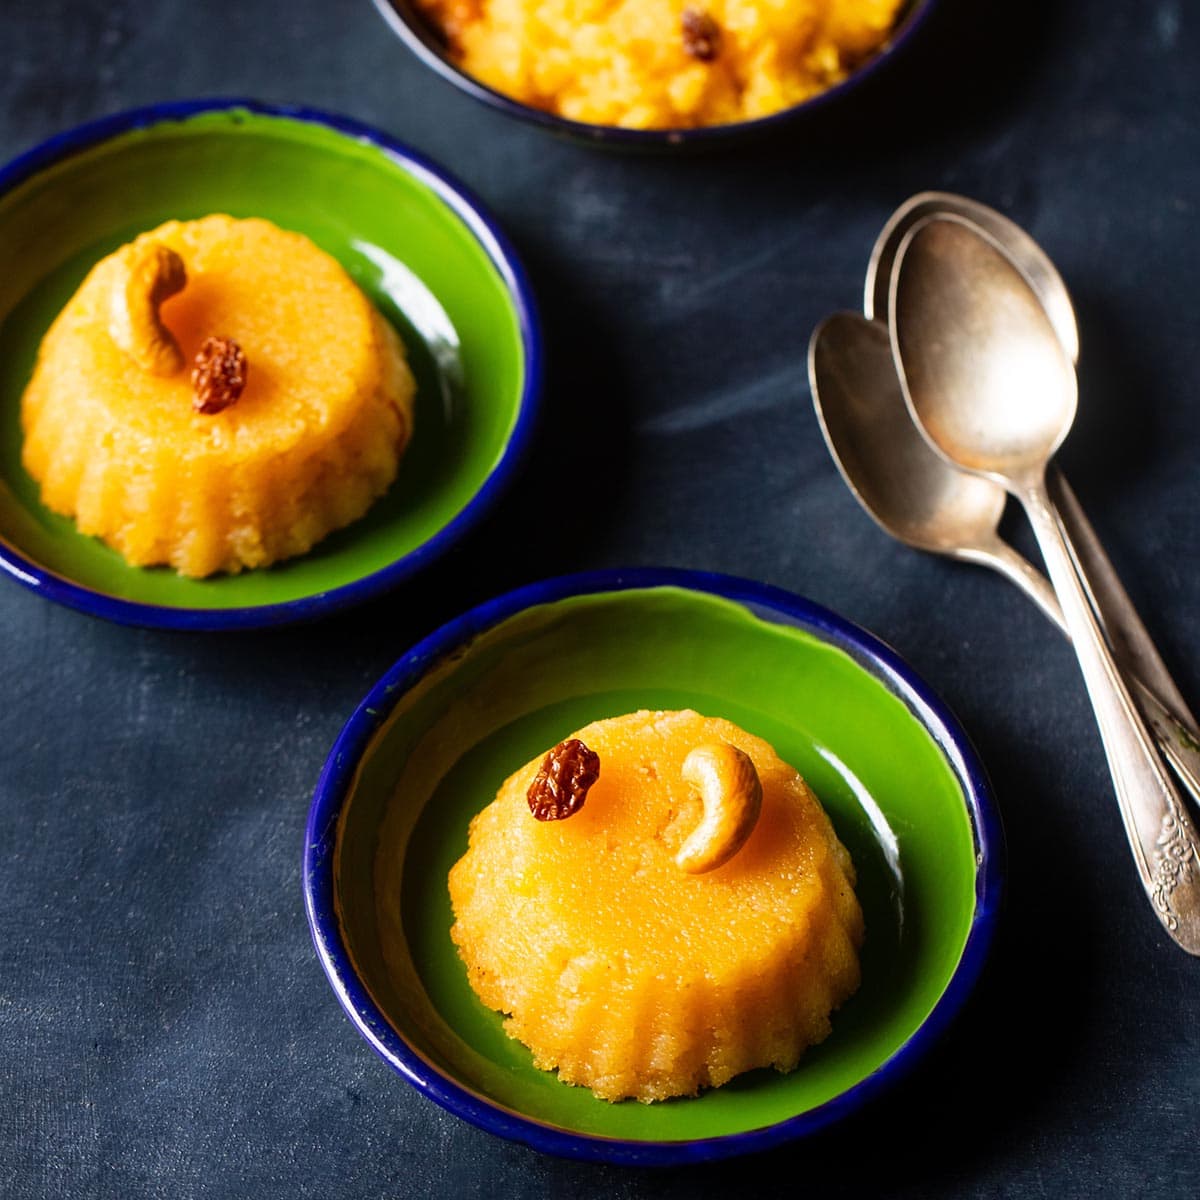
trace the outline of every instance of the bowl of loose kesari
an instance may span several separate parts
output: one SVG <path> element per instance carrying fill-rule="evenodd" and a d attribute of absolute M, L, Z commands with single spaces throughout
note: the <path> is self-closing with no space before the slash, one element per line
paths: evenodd
<path fill-rule="evenodd" d="M 818 111 L 870 78 L 918 33 L 935 0 L 809 0 L 784 6 L 765 0 L 615 0 L 582 6 L 572 0 L 373 0 L 385 20 L 415 54 L 443 78 L 490 107 L 558 134 L 589 142 L 634 149 L 716 145 L 752 137 Z"/>

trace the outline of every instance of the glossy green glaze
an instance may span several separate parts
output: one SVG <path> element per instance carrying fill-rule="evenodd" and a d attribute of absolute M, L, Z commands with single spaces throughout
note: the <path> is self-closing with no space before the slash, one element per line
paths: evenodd
<path fill-rule="evenodd" d="M 702 592 L 665 587 L 581 596 L 529 609 L 486 632 L 404 694 L 361 762 L 340 828 L 336 855 L 337 903 L 349 952 L 376 1002 L 411 1045 L 459 1083 L 505 1107 L 571 1131 L 639 1140 L 688 1140 L 754 1129 L 803 1113 L 842 1093 L 877 1069 L 913 1034 L 944 991 L 963 950 L 975 907 L 976 866 L 972 831 L 960 784 L 941 751 L 905 703 L 845 652 L 802 630 L 762 619 L 740 605 Z M 505 1035 L 500 1015 L 486 1010 L 473 995 L 451 939 L 446 873 L 466 847 L 468 822 L 511 772 L 589 720 L 643 708 L 685 708 L 727 718 L 766 739 L 813 784 L 856 863 L 867 928 L 861 989 L 834 1018 L 833 1034 L 788 1075 L 758 1070 L 699 1097 L 652 1105 L 605 1103 L 534 1068 L 528 1050 Z"/>
<path fill-rule="evenodd" d="M 501 458 L 517 419 L 525 370 L 518 319 L 505 282 L 475 235 L 425 180 L 380 148 L 316 122 L 227 108 L 124 133 L 56 164 L 0 198 L 0 537 L 31 561 L 95 591 L 148 604 L 206 609 L 279 604 L 325 593 L 371 574 L 426 543 L 468 504 Z M 268 569 L 195 582 L 166 569 L 131 569 L 116 553 L 41 506 L 36 485 L 20 466 L 20 398 L 46 328 L 97 258 L 168 218 L 193 218 L 212 212 L 260 216 L 307 235 L 338 259 L 402 334 L 418 383 L 416 430 L 396 484 L 365 518 L 320 543 L 310 554 Z"/>

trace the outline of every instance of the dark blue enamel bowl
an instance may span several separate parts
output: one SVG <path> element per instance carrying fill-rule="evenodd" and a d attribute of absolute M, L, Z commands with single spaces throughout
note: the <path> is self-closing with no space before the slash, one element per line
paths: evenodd
<path fill-rule="evenodd" d="M 495 110 L 561 136 L 591 144 L 629 150 L 703 149 L 749 141 L 821 114 L 875 77 L 918 36 L 937 0 L 909 0 L 886 43 L 841 82 L 795 106 L 761 118 L 729 124 L 682 129 L 629 129 L 570 120 L 525 104 L 494 89 L 463 71 L 446 53 L 444 39 L 421 12 L 414 0 L 371 0 L 391 29 L 423 63 L 464 93 Z"/>

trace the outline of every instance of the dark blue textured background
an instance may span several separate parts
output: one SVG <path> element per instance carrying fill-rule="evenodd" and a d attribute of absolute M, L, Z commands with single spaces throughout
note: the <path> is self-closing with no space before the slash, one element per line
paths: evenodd
<path fill-rule="evenodd" d="M 1023 223 L 1054 257 L 1078 301 L 1083 341 L 1081 416 L 1063 459 L 1186 695 L 1200 705 L 1197 635 L 1200 606 L 1200 352 L 1192 303 L 1200 268 L 1200 18 L 1180 0 L 945 1 L 919 46 L 860 96 L 809 127 L 748 150 L 701 158 L 618 157 L 559 142 L 485 111 L 430 75 L 393 40 L 367 2 L 8 0 L 0 6 L 0 156 L 7 158 L 68 126 L 122 108 L 199 94 L 242 94 L 333 109 L 376 124 L 442 162 L 484 198 L 514 238 L 543 302 L 551 354 L 545 419 L 528 469 L 493 519 L 418 583 L 352 614 L 306 629 L 240 636 L 176 635 L 110 627 L 0 581 L 0 1196 L 13 1197 L 715 1196 L 742 1193 L 932 1197 L 1194 1195 L 1200 1158 L 1200 967 L 1166 941 L 1139 892 L 1082 686 L 1067 644 L 1013 589 L 980 571 L 917 555 L 890 541 L 862 515 L 832 469 L 811 413 L 803 358 L 810 329 L 827 310 L 857 306 L 871 240 L 894 205 L 930 186 L 973 194 Z M 754 576 L 809 596 L 875 631 L 911 661 L 966 723 L 992 775 L 1009 831 L 1011 882 L 1005 925 L 985 984 L 952 1034 L 918 1074 L 862 1116 L 814 1143 L 705 1170 L 650 1173 L 562 1163 L 493 1139 L 425 1102 L 374 1058 L 342 1015 L 309 947 L 298 881 L 308 795 L 333 736 L 372 680 L 412 641 L 479 599 L 549 573 L 633 562 L 693 566 Z"/>

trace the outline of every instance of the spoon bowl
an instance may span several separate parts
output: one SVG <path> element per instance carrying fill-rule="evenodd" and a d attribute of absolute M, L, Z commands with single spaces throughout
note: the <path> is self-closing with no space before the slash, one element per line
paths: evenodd
<path fill-rule="evenodd" d="M 935 449 L 957 465 L 988 476 L 1014 490 L 1043 479 L 1048 462 L 1071 428 L 1078 403 L 1074 369 L 1036 292 L 1000 247 L 983 231 L 951 213 L 924 217 L 901 239 L 889 294 L 889 320 L 896 361 L 902 365 L 906 396 L 913 416 Z"/>
<path fill-rule="evenodd" d="M 821 323 L 811 339 L 809 354 L 810 383 L 819 423 L 836 465 L 852 493 L 884 531 L 919 549 L 971 559 L 998 540 L 996 529 L 1006 503 L 1006 492 L 998 484 L 953 467 L 929 446 L 909 415 L 895 370 L 887 327 L 853 313 L 837 313 Z"/>
<path fill-rule="evenodd" d="M 1038 243 L 1016 223 L 986 205 L 957 194 L 932 191 L 917 194 L 902 204 L 891 216 L 876 240 L 868 266 L 864 296 L 864 313 L 871 318 L 886 319 L 889 305 L 889 290 L 898 249 L 905 235 L 924 218 L 937 214 L 952 214 L 963 218 L 988 234 L 1023 274 L 1037 295 L 1066 352 L 1073 362 L 1079 358 L 1079 333 L 1072 300 L 1060 273 Z"/>

